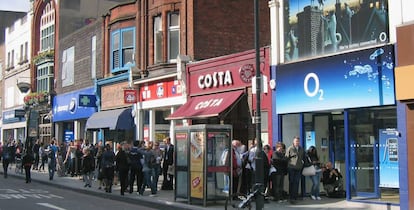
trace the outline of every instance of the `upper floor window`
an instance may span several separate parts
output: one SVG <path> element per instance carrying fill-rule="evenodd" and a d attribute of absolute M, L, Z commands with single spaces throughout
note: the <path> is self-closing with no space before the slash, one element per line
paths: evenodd
<path fill-rule="evenodd" d="M 54 20 L 55 14 L 55 10 L 52 3 L 51 2 L 47 3 L 47 4 L 42 12 L 40 26 L 40 50 L 41 52 L 49 49 L 54 49 L 54 41 L 55 35 L 54 37 L 55 29 L 55 18 Z"/>
<path fill-rule="evenodd" d="M 168 14 L 168 58 L 169 62 L 176 62 L 176 59 L 179 54 L 180 38 L 179 12 L 173 12 Z"/>
<path fill-rule="evenodd" d="M 41 29 L 41 51 L 44 51 L 50 49 L 54 49 L 54 25 L 51 25 L 45 28 Z"/>
<path fill-rule="evenodd" d="M 122 71 L 127 70 L 128 66 L 125 66 L 127 63 L 134 64 L 134 60 L 133 55 L 134 57 L 135 43 L 135 28 L 125 28 L 119 30 L 113 31 L 111 37 L 111 65 L 112 73 L 116 73 Z"/>
<path fill-rule="evenodd" d="M 50 92 L 54 85 L 54 68 L 53 63 L 46 63 L 39 66 L 38 65 L 37 72 L 37 92 Z"/>
<path fill-rule="evenodd" d="M 162 34 L 162 21 L 161 16 L 158 16 L 154 18 L 154 63 L 161 63 L 162 61 L 162 41 L 163 43 Z"/>

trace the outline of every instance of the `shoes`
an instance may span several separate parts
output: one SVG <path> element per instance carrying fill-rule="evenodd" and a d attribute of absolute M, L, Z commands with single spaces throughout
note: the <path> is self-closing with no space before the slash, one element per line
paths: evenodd
<path fill-rule="evenodd" d="M 289 200 L 290 204 L 294 205 L 294 204 L 298 203 L 294 200 Z"/>
<path fill-rule="evenodd" d="M 311 199 L 314 200 L 316 200 L 316 197 L 313 195 L 311 195 Z"/>
<path fill-rule="evenodd" d="M 148 196 L 152 197 L 156 197 L 157 196 L 156 193 L 153 193 Z"/>
<path fill-rule="evenodd" d="M 317 196 L 316 198 L 317 200 L 321 200 L 321 197 Z"/>

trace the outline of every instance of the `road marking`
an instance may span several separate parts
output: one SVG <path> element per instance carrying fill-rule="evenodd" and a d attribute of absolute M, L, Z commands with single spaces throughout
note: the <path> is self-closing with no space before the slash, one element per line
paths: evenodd
<path fill-rule="evenodd" d="M 60 207 L 47 203 L 36 203 L 39 205 L 53 209 L 60 210 L 65 210 L 67 209 L 61 208 Z"/>

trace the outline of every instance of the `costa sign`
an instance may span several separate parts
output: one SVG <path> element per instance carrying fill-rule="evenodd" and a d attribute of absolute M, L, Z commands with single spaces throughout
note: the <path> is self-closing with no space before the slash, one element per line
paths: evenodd
<path fill-rule="evenodd" d="M 198 86 L 200 89 L 211 88 L 216 88 L 222 86 L 226 86 L 231 85 L 233 84 L 233 80 L 232 76 L 231 71 L 227 70 L 227 71 L 214 72 L 210 74 L 200 75 L 198 78 Z"/>
<path fill-rule="evenodd" d="M 220 105 L 223 101 L 223 98 L 218 98 L 220 99 L 211 99 L 206 101 L 202 101 L 198 103 L 195 107 L 195 110 L 198 110 L 211 107 L 215 107 L 220 106 Z"/>

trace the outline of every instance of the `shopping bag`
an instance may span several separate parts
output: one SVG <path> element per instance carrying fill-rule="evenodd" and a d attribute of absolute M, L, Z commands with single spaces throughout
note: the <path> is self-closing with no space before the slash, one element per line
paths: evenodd
<path fill-rule="evenodd" d="M 316 170 L 314 166 L 315 165 L 310 165 L 312 166 L 305 167 L 303 168 L 302 175 L 305 176 L 314 176 L 316 174 Z"/>

